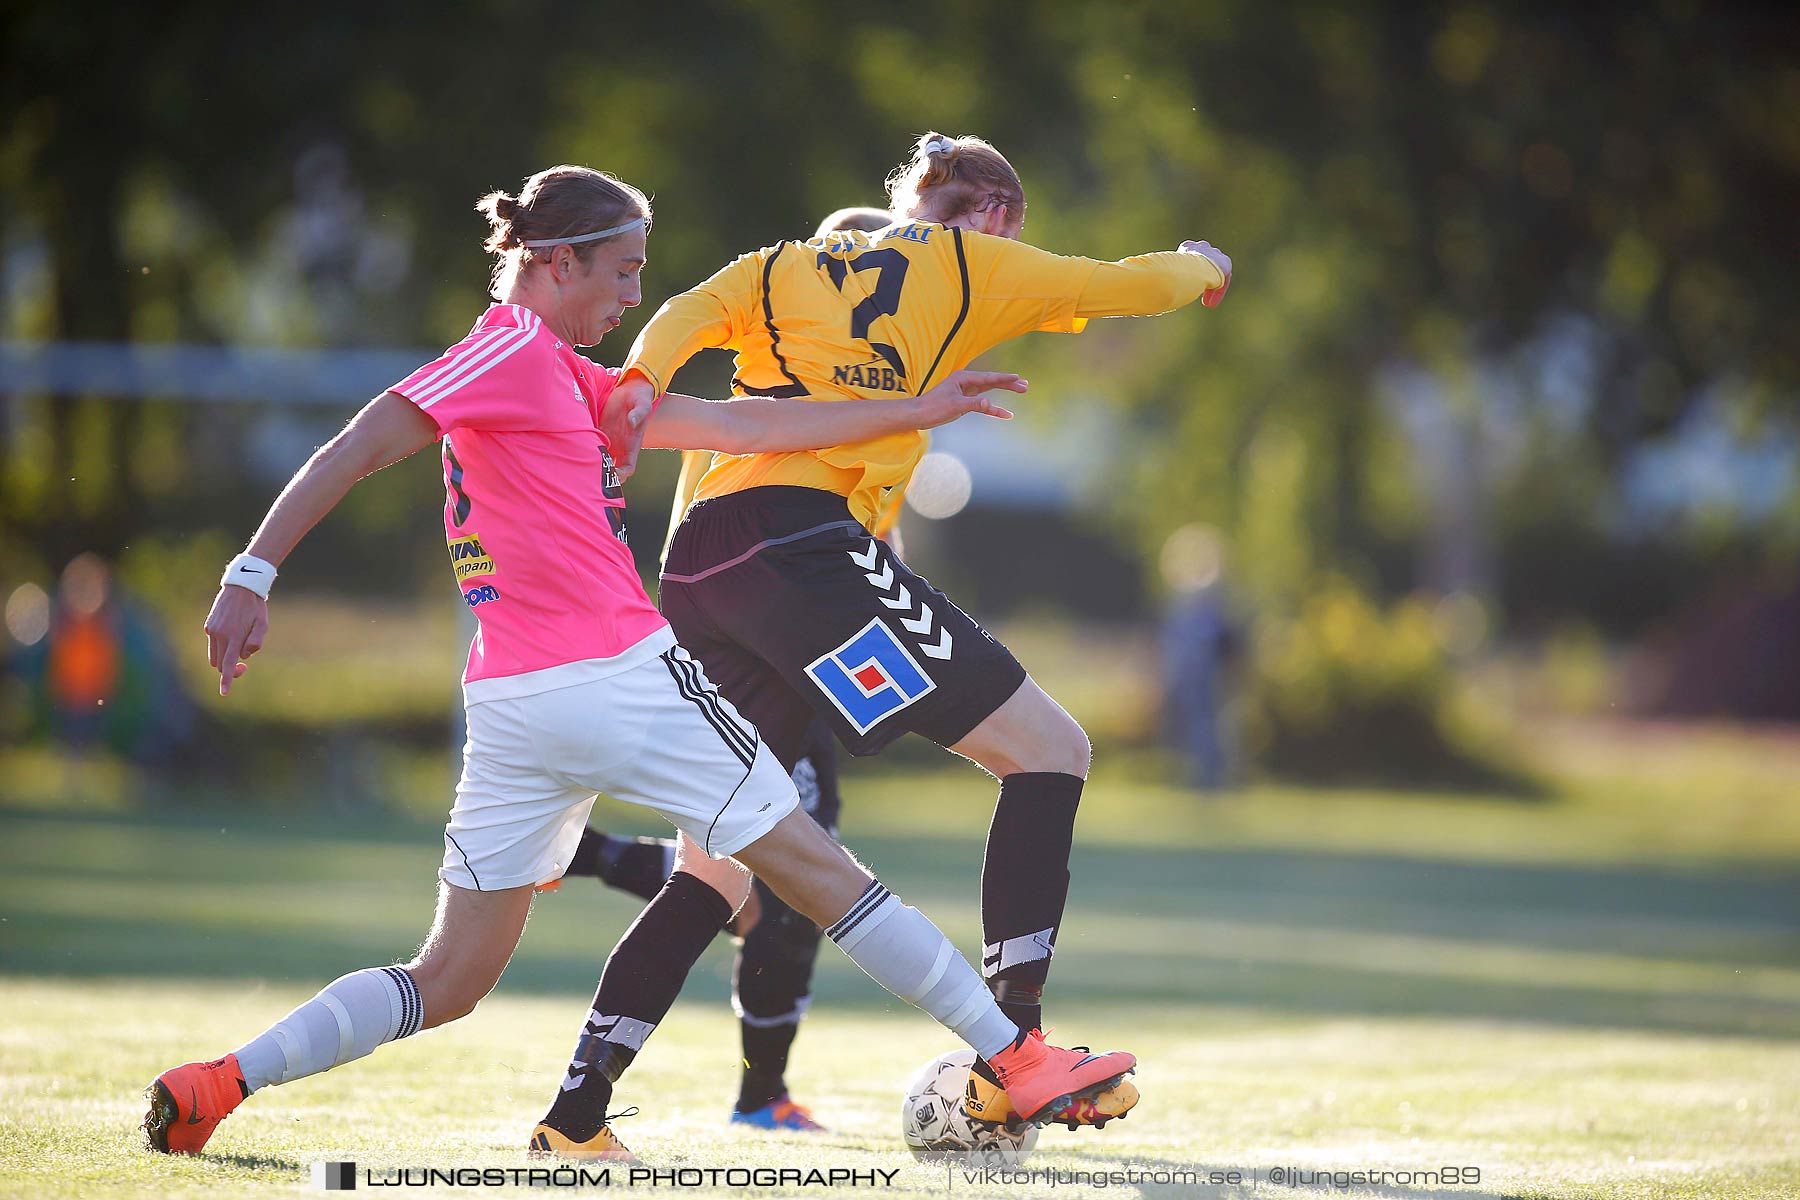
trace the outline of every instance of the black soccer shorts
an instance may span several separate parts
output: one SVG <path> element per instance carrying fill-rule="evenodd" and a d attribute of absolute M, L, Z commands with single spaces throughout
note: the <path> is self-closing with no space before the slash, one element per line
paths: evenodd
<path fill-rule="evenodd" d="M 909 731 L 948 747 L 961 740 L 1019 689 L 1027 673 L 1007 649 L 851 517 L 844 497 L 817 489 L 767 485 L 694 504 L 676 532 L 663 571 L 659 602 L 679 641 L 700 661 L 713 684 L 761 733 L 783 765 L 792 769 L 815 711 L 854 755 L 873 755 Z"/>

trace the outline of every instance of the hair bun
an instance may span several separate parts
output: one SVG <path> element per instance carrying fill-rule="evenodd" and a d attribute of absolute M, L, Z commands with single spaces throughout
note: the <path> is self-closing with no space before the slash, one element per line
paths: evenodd
<path fill-rule="evenodd" d="M 921 143 L 921 151 L 927 156 L 952 154 L 958 147 L 954 140 L 944 135 L 934 133 L 926 136 Z"/>
<path fill-rule="evenodd" d="M 509 222 L 516 221 L 523 212 L 523 207 L 517 199 L 505 193 L 501 193 L 495 197 L 493 205 L 494 214 L 498 217 Z"/>

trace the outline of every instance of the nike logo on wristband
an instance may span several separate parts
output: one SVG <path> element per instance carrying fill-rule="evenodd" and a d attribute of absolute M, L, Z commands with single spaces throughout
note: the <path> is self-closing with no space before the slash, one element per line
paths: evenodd
<path fill-rule="evenodd" d="M 238 569 L 240 573 L 259 574 L 264 573 L 259 570 L 254 569 L 244 565 L 240 565 Z"/>

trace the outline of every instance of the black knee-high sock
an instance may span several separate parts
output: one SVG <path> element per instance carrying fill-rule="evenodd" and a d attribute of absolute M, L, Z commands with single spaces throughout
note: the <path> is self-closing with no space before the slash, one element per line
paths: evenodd
<path fill-rule="evenodd" d="M 609 886 L 650 899 L 655 897 L 672 870 L 675 842 L 671 839 L 617 837 L 591 828 L 585 829 L 565 876 L 596 876 Z"/>
<path fill-rule="evenodd" d="M 785 1073 L 790 1049 L 809 998 L 811 980 L 822 934 L 817 925 L 785 904 L 759 880 L 762 917 L 745 939 L 738 957 L 734 978 L 734 996 L 739 1006 L 744 1068 L 736 1111 L 749 1113 L 786 1095 Z"/>
<path fill-rule="evenodd" d="M 600 980 L 593 1005 L 559 1092 L 543 1122 L 576 1142 L 593 1138 L 604 1124 L 613 1086 L 672 1004 L 692 966 L 732 914 L 727 902 L 712 887 L 687 872 L 674 873 L 612 951 Z"/>
<path fill-rule="evenodd" d="M 981 884 L 983 939 L 982 970 L 1003 1012 L 1023 1029 L 1041 1028 L 1041 996 L 1067 896 L 1074 822 L 1085 780 L 1063 772 L 1011 773 L 1002 782 L 986 848 Z"/>
<path fill-rule="evenodd" d="M 748 1113 L 786 1096 L 785 1072 L 801 1019 L 810 1000 L 810 986 L 823 937 L 821 929 L 780 900 L 763 882 L 757 881 L 762 916 L 744 939 L 734 971 L 734 997 L 740 1016 L 743 1071 L 736 1111 Z M 835 736 L 828 724 L 819 718 L 808 729 L 792 774 L 803 808 L 835 841 L 842 803 Z"/>

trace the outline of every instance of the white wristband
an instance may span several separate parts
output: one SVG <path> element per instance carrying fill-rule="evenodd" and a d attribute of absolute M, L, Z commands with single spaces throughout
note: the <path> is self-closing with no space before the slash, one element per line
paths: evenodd
<path fill-rule="evenodd" d="M 228 565 L 221 579 L 221 586 L 233 585 L 245 588 L 266 599 L 277 574 L 275 566 L 265 560 L 247 553 L 242 553 L 235 557 Z"/>

